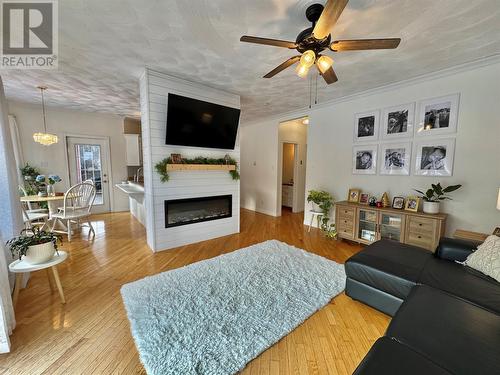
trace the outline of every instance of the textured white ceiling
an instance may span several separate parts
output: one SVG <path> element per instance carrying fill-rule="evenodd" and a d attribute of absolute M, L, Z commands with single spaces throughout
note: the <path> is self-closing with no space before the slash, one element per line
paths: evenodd
<path fill-rule="evenodd" d="M 242 98 L 243 117 L 247 120 L 304 107 L 309 103 L 308 81 L 299 79 L 291 68 L 272 79 L 259 78 L 295 53 L 291 50 L 240 43 L 239 38 L 244 34 L 291 40 L 295 40 L 297 34 L 309 25 L 304 15 L 305 8 L 316 1 L 268 0 L 65 0 L 59 2 L 60 26 L 60 58 L 58 71 L 2 71 L 7 98 L 30 102 L 40 102 L 35 86 L 43 84 L 50 88 L 46 95 L 49 105 L 133 116 L 139 109 L 138 80 L 144 66 L 240 94 Z M 500 53 L 500 9 L 498 0 L 351 0 L 332 33 L 334 39 L 356 38 L 401 37 L 403 41 L 397 50 L 335 53 L 335 68 L 340 81 L 329 86 L 318 80 L 320 100 L 333 99 L 495 54 Z"/>

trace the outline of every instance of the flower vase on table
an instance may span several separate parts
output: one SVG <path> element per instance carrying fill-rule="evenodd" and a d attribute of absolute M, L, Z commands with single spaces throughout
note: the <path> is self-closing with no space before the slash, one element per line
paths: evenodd
<path fill-rule="evenodd" d="M 47 191 L 47 195 L 50 196 L 55 196 L 56 194 L 54 185 L 62 180 L 61 179 L 58 175 L 49 175 L 48 180 Z"/>

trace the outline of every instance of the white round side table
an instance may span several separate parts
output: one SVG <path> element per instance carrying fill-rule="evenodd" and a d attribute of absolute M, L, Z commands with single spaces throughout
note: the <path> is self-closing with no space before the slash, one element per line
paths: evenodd
<path fill-rule="evenodd" d="M 46 270 L 51 290 L 54 290 L 53 282 L 50 275 L 49 268 L 52 269 L 53 276 L 60 296 L 61 302 L 65 304 L 65 299 L 62 286 L 60 280 L 56 266 L 66 260 L 68 255 L 65 251 L 59 250 L 49 261 L 39 264 L 32 264 L 28 263 L 23 260 L 19 260 L 15 261 L 9 265 L 9 270 L 16 274 L 15 286 L 13 296 L 13 306 L 16 306 L 23 279 L 23 273 L 31 272 L 45 269 Z"/>
<path fill-rule="evenodd" d="M 324 216 L 323 212 L 319 211 L 311 210 L 308 212 L 311 214 L 311 218 L 308 230 L 309 233 L 310 231 L 315 217 L 316 217 L 319 223 L 319 219 L 323 216 Z"/>

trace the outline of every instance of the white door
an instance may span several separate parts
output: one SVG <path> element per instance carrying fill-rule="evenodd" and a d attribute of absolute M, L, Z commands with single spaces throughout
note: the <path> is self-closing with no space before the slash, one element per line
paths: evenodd
<path fill-rule="evenodd" d="M 96 196 L 92 212 L 97 213 L 110 212 L 109 173 L 109 158 L 110 152 L 109 147 L 109 143 L 107 139 L 77 137 L 67 137 L 68 156 L 70 181 L 72 185 L 91 179 L 96 187 Z"/>

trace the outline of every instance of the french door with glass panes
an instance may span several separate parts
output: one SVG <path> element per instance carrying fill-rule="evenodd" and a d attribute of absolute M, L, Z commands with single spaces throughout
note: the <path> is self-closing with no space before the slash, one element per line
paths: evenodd
<path fill-rule="evenodd" d="M 96 196 L 92 211 L 94 213 L 110 212 L 109 174 L 108 169 L 109 151 L 109 144 L 108 139 L 76 137 L 67 137 L 69 170 L 71 185 L 83 182 L 87 180 L 92 180 L 96 188 Z"/>

